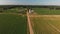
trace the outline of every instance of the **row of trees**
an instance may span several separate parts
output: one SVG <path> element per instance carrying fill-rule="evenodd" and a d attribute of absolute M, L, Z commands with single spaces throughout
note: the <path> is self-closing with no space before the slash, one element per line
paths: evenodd
<path fill-rule="evenodd" d="M 60 6 L 46 6 L 34 5 L 6 5 L 4 6 L 0 6 L 0 12 L 4 12 L 2 11 L 7 10 L 9 9 L 18 7 L 19 8 L 23 7 L 24 8 L 47 8 L 51 10 L 53 9 L 54 10 L 58 10 L 59 9 L 60 11 Z"/>

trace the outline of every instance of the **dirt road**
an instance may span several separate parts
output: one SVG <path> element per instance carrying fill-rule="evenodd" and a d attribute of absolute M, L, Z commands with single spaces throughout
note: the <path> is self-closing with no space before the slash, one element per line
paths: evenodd
<path fill-rule="evenodd" d="M 29 29 L 30 34 L 34 34 L 31 23 L 29 13 L 27 11 L 27 17 Z"/>

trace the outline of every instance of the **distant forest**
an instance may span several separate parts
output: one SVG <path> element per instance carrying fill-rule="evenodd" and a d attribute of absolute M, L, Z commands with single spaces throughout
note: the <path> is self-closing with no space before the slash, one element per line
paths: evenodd
<path fill-rule="evenodd" d="M 48 5 L 0 5 L 0 9 L 5 9 L 3 10 L 8 9 L 9 9 L 17 7 L 29 8 L 47 8 L 54 9 L 55 8 L 60 9 L 60 6 L 56 6 Z"/>

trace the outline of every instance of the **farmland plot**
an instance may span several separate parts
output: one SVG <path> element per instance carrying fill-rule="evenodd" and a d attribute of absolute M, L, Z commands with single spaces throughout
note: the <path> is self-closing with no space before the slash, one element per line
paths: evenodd
<path fill-rule="evenodd" d="M 60 34 L 60 15 L 54 15 L 56 16 L 52 15 L 45 15 L 47 16 L 43 15 L 41 15 L 39 16 L 38 15 L 34 16 L 30 16 L 31 22 L 32 27 L 34 31 L 34 34 Z M 35 17 L 37 16 L 38 16 L 39 17 Z"/>
<path fill-rule="evenodd" d="M 0 34 L 27 34 L 27 30 L 26 32 L 27 28 L 27 24 L 25 23 L 27 23 L 26 18 L 26 16 L 22 16 L 21 14 L 21 16 L 19 15 L 7 14 L 0 14 Z"/>
<path fill-rule="evenodd" d="M 49 8 L 33 8 L 36 13 L 42 15 L 60 15 L 60 10 L 52 10 L 54 9 L 50 10 Z"/>

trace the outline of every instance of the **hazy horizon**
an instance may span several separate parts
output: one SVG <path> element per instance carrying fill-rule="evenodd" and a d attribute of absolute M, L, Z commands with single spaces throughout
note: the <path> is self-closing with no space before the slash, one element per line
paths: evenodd
<path fill-rule="evenodd" d="M 60 7 L 60 0 L 0 0 L 0 5 L 59 5 Z"/>

